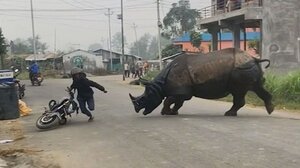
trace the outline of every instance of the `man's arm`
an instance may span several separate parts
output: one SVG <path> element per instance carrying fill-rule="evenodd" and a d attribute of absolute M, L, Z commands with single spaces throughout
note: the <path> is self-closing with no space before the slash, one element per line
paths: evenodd
<path fill-rule="evenodd" d="M 104 93 L 108 93 L 107 92 L 103 86 L 93 81 L 89 80 L 88 81 L 90 86 L 94 87 L 104 92 Z"/>

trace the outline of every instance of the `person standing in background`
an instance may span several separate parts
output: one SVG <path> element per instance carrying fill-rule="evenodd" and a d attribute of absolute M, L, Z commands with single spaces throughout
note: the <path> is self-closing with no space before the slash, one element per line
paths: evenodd
<path fill-rule="evenodd" d="M 129 77 L 130 75 L 129 66 L 128 62 L 125 62 L 124 65 L 124 73 L 125 77 Z"/>

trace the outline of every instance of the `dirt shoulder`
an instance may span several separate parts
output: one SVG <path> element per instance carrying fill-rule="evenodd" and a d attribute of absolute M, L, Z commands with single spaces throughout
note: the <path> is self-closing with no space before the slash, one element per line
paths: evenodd
<path fill-rule="evenodd" d="M 24 136 L 23 127 L 19 119 L 15 120 L 0 120 L 0 168 L 21 168 L 19 167 L 26 168 L 61 168 L 58 164 L 54 162 L 55 160 L 51 154 L 39 149 L 34 149 L 27 147 L 26 143 L 26 137 Z"/>

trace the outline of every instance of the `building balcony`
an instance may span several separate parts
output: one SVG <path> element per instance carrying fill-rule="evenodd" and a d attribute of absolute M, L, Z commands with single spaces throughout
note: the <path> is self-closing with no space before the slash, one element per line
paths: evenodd
<path fill-rule="evenodd" d="M 221 25 L 220 21 L 221 22 L 224 21 L 237 20 L 241 20 L 241 22 L 244 22 L 248 20 L 258 20 L 262 19 L 263 15 L 262 14 L 262 0 L 248 0 L 234 1 L 230 0 L 225 3 L 227 1 L 223 0 L 217 2 L 219 2 L 219 3 L 203 8 L 199 10 L 200 16 L 198 23 L 199 24 L 201 28 L 207 28 L 212 24 L 216 24 Z"/>

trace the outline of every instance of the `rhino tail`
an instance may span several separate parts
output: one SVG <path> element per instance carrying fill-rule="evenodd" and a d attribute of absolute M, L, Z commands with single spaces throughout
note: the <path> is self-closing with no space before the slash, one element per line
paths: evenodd
<path fill-rule="evenodd" d="M 268 64 L 264 67 L 267 68 L 270 66 L 270 60 L 268 59 L 255 59 L 257 63 L 268 62 Z"/>

